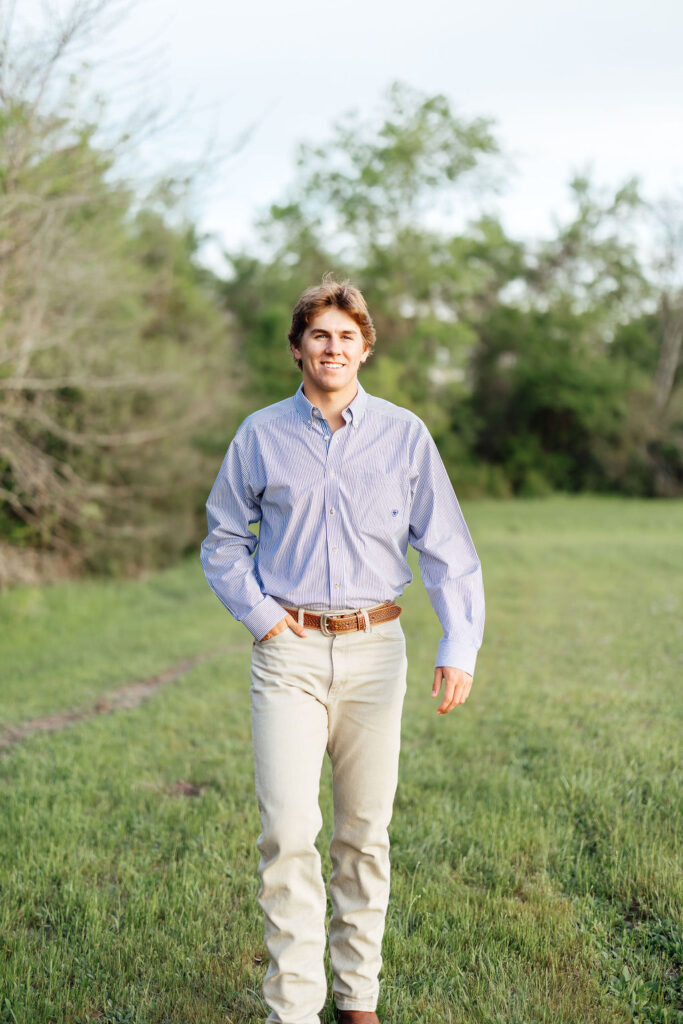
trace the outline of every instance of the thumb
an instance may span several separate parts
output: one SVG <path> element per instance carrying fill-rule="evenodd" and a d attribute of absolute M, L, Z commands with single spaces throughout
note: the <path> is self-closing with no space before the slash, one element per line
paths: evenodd
<path fill-rule="evenodd" d="M 434 680 L 431 693 L 431 697 L 437 697 L 441 689 L 442 681 L 442 671 L 440 667 L 436 667 L 434 673 Z"/>
<path fill-rule="evenodd" d="M 301 627 L 298 622 L 294 617 L 287 613 L 286 616 L 286 620 L 288 625 L 297 635 L 301 637 L 305 637 L 308 635 L 302 624 Z"/>

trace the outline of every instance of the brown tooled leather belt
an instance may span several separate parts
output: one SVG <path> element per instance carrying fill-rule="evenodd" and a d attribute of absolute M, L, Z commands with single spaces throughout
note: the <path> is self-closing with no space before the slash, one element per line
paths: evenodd
<path fill-rule="evenodd" d="M 345 612 L 317 612 L 305 610 L 303 617 L 303 626 L 321 630 L 326 635 L 362 630 L 366 630 L 366 615 L 370 626 L 398 618 L 403 608 L 391 601 L 370 608 L 361 609 Z M 289 613 L 293 618 L 298 619 L 299 610 L 283 606 L 285 611 Z"/>

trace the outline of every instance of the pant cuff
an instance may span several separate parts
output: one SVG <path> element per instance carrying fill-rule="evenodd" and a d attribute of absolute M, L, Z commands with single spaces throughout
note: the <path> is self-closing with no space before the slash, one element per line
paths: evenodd
<path fill-rule="evenodd" d="M 338 1010 L 355 1010 L 367 1012 L 375 1012 L 377 1004 L 375 1000 L 357 1000 L 347 997 L 335 997 L 335 1004 Z"/>

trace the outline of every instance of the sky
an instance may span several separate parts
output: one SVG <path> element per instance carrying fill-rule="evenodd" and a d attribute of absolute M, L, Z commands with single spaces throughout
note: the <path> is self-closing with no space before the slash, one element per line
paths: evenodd
<path fill-rule="evenodd" d="M 174 122 L 152 142 L 141 163 L 161 170 L 172 161 L 208 154 L 217 164 L 194 198 L 192 211 L 202 230 L 216 236 L 205 257 L 218 267 L 220 250 L 254 245 L 254 217 L 282 196 L 293 177 L 295 148 L 299 141 L 324 141 L 336 118 L 353 108 L 368 117 L 376 116 L 391 81 L 403 80 L 426 94 L 445 93 L 455 113 L 467 118 L 489 116 L 511 169 L 505 193 L 490 204 L 516 238 L 540 237 L 552 233 L 554 218 L 569 213 L 567 183 L 574 172 L 590 169 L 597 183 L 614 188 L 633 174 L 641 178 L 646 195 L 653 197 L 683 188 L 683 4 L 678 0 L 485 0 L 465 5 L 449 0 L 345 0 L 344 5 L 304 0 L 241 2 L 138 0 L 93 40 L 85 52 L 93 62 L 91 78 L 116 114 L 140 104 L 159 105 Z M 23 0 L 22 11 L 28 18 L 40 8 L 39 0 Z"/>

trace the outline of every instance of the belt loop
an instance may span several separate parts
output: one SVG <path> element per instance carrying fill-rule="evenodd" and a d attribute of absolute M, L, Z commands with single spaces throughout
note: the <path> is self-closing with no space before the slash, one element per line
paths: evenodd
<path fill-rule="evenodd" d="M 301 628 L 304 624 L 304 608 L 300 607 L 298 610 L 298 614 L 297 616 L 298 620 L 298 624 Z"/>
<path fill-rule="evenodd" d="M 364 607 L 361 611 L 365 622 L 365 631 L 370 633 L 371 629 L 371 625 L 369 615 L 367 610 Z"/>

